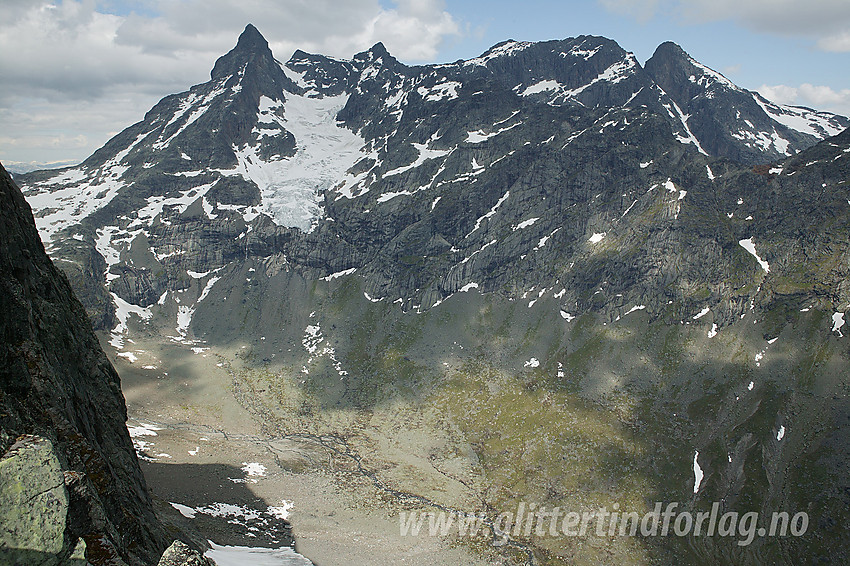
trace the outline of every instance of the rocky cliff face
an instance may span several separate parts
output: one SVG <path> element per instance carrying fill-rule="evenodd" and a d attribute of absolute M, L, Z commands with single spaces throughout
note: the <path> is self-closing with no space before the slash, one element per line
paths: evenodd
<path fill-rule="evenodd" d="M 617 557 L 728 563 L 846 561 L 847 426 L 845 313 L 849 304 L 850 140 L 845 117 L 771 103 L 695 61 L 674 44 L 664 44 L 644 67 L 612 40 L 588 36 L 544 43 L 505 42 L 466 62 L 418 67 L 401 65 L 380 44 L 345 61 L 297 51 L 285 65 L 275 60 L 258 31 L 249 25 L 233 50 L 217 62 L 209 81 L 166 99 L 78 167 L 20 178 L 49 251 L 68 274 L 94 321 L 123 355 L 133 354 L 128 338 L 139 336 L 190 346 L 248 344 L 258 373 L 236 376 L 240 393 L 270 429 L 357 436 L 327 413 L 353 411 L 356 423 L 397 418 L 393 402 L 428 416 L 438 406 L 445 430 L 462 437 L 478 471 L 473 498 L 490 510 L 510 509 L 523 499 L 588 510 L 610 501 L 612 491 L 627 501 L 685 501 L 694 510 L 709 509 L 712 501 L 764 512 L 806 510 L 819 525 L 804 538 L 759 540 L 745 549 L 730 539 L 652 540 L 639 551 L 625 543 Z M 602 557 L 567 541 L 558 549 L 533 538 L 527 541 L 544 560 Z M 375 467 L 388 471 L 403 465 L 388 458 Z M 370 437 L 366 451 L 382 443 Z"/>
<path fill-rule="evenodd" d="M 141 565 L 155 563 L 164 549 L 164 533 L 151 508 L 151 502 L 125 425 L 126 411 L 117 374 L 101 350 L 82 305 L 77 301 L 67 280 L 45 254 L 27 202 L 4 170 L 0 171 L 0 355 L 0 441 L 3 505 L 0 563 L 58 564 L 84 556 L 93 564 L 119 564 Z"/>
<path fill-rule="evenodd" d="M 27 175 L 21 180 L 51 254 L 69 261 L 61 262 L 98 328 L 123 329 L 131 311 L 148 318 L 148 309 L 178 311 L 195 308 L 173 299 L 203 273 L 206 284 L 239 259 L 269 257 L 312 278 L 355 272 L 365 277 L 369 296 L 402 301 L 404 310 L 429 308 L 464 288 L 520 294 L 527 288 L 566 288 L 571 310 L 587 311 L 585 296 L 598 282 L 634 300 L 669 295 L 668 281 L 680 273 L 646 267 L 665 263 L 665 252 L 689 237 L 714 274 L 700 273 L 686 285 L 708 287 L 732 317 L 746 301 L 719 292 L 730 261 L 740 252 L 734 241 L 752 236 L 744 214 L 724 219 L 738 204 L 719 200 L 740 164 L 785 159 L 848 125 L 845 118 L 800 108 L 780 107 L 738 87 L 671 44 L 663 44 L 644 68 L 614 41 L 592 36 L 533 44 L 508 41 L 469 61 L 412 68 L 398 62 L 380 44 L 346 62 L 297 51 L 286 65 L 276 61 L 258 30 L 249 25 L 233 50 L 217 61 L 209 82 L 162 100 L 138 123 L 121 133 L 76 169 Z M 607 277 L 594 258 L 613 252 L 635 258 Z M 729 233 L 732 243 L 718 241 L 709 232 L 690 233 L 695 224 L 713 223 L 712 233 Z M 633 247 L 645 238 L 653 240 L 652 250 Z M 708 198 L 713 214 L 704 214 Z"/>

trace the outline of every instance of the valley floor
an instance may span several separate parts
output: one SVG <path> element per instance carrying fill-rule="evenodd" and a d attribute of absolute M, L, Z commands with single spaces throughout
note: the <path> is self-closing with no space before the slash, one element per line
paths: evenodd
<path fill-rule="evenodd" d="M 280 518 L 287 518 L 292 524 L 296 550 L 320 566 L 352 564 L 470 565 L 513 564 L 511 556 L 500 555 L 485 544 L 476 548 L 442 537 L 400 535 L 399 510 L 435 510 L 408 500 L 400 507 L 396 497 L 379 487 L 379 480 L 356 468 L 350 447 L 342 448 L 326 436 L 306 434 L 270 435 L 234 396 L 233 365 L 238 363 L 237 352 L 192 351 L 184 345 L 136 342 L 132 349 L 138 357 L 131 363 L 124 357 L 112 358 L 121 376 L 130 418 L 128 422 L 150 489 L 162 512 L 186 530 L 220 545 L 277 548 L 285 544 L 287 534 Z M 463 494 L 459 493 L 448 503 L 462 503 Z M 290 564 L 308 564 L 293 557 Z"/>

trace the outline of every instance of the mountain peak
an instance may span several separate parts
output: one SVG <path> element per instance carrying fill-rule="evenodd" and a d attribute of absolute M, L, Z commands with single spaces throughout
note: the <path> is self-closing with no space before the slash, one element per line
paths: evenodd
<path fill-rule="evenodd" d="M 653 58 L 657 57 L 682 56 L 688 57 L 688 55 L 680 45 L 672 41 L 667 41 L 660 44 L 656 49 L 654 53 Z"/>
<path fill-rule="evenodd" d="M 389 55 L 388 51 L 382 42 L 378 42 L 372 46 L 369 51 L 376 56 Z"/>
<path fill-rule="evenodd" d="M 236 45 L 232 50 L 217 60 L 211 73 L 211 78 L 215 79 L 234 74 L 244 63 L 253 58 L 260 58 L 273 60 L 273 56 L 267 41 L 255 26 L 249 23 L 240 35 Z"/>
<path fill-rule="evenodd" d="M 716 85 L 729 89 L 738 90 L 737 86 L 720 73 L 696 61 L 679 45 L 670 40 L 659 45 L 651 58 L 645 62 L 644 68 L 665 91 L 676 99 L 683 101 L 689 100 L 695 96 Z"/>
<path fill-rule="evenodd" d="M 237 42 L 235 49 L 240 51 L 259 52 L 269 49 L 268 43 L 256 27 L 249 23 L 240 35 Z"/>
<path fill-rule="evenodd" d="M 375 61 L 379 59 L 384 59 L 385 62 L 393 61 L 395 60 L 386 48 L 382 42 L 378 42 L 366 51 L 357 54 L 353 57 L 356 60 Z"/>

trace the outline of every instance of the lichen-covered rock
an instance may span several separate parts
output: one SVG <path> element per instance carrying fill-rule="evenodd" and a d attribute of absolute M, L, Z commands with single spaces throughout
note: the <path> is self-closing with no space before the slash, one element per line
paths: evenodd
<path fill-rule="evenodd" d="M 66 539 L 66 519 L 69 501 L 60 464 L 50 441 L 42 437 L 26 436 L 18 440 L 0 459 L 0 542 L 0 563 L 57 564 L 70 553 Z"/>
<path fill-rule="evenodd" d="M 214 563 L 204 557 L 197 551 L 191 548 L 181 541 L 177 540 L 164 552 L 157 566 L 212 566 Z"/>

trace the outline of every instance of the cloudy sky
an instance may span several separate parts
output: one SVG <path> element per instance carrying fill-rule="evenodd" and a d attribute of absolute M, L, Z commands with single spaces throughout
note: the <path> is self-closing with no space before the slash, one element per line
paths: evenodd
<path fill-rule="evenodd" d="M 216 58 L 232 48 L 245 24 L 253 22 L 268 40 L 277 59 L 286 60 L 295 48 L 347 58 L 381 40 L 399 60 L 408 63 L 447 62 L 476 56 L 502 39 L 545 40 L 592 34 L 613 38 L 644 62 L 662 41 L 676 41 L 697 60 L 723 73 L 739 85 L 760 92 L 776 102 L 805 105 L 850 116 L 850 0 L 617 0 L 557 1 L 525 0 L 522 5 L 506 0 L 0 0 L 3 16 L 0 32 L 0 162 L 82 160 L 117 132 L 138 121 L 158 99 L 207 80 Z"/>

